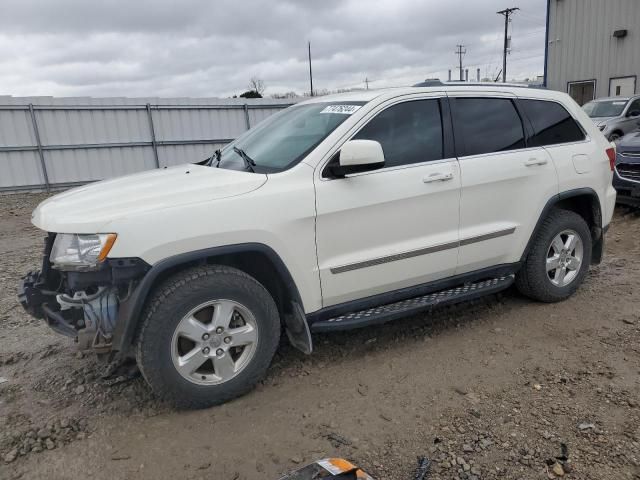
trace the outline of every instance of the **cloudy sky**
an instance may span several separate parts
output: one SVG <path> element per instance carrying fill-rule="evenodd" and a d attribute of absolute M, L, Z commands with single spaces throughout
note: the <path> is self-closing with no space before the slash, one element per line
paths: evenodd
<path fill-rule="evenodd" d="M 314 1 L 200 0 L 1 0 L 0 15 L 3 19 L 0 35 L 0 95 L 111 96 L 229 96 L 243 92 L 252 76 L 264 80 L 267 95 L 294 90 L 301 93 L 308 89 L 307 40 L 312 44 L 314 89 L 359 88 L 368 77 L 371 87 L 412 84 L 427 77 L 446 78 L 448 68 L 456 75 L 457 57 L 454 53 L 457 44 L 464 44 L 467 51 L 463 62 L 473 78 L 478 67 L 482 76 L 496 77 L 502 65 L 503 17 L 494 12 L 507 7 L 520 6 L 511 23 L 512 51 L 508 61 L 508 79 L 532 77 L 543 74 L 545 12 L 546 0 L 522 0 L 516 3 L 503 0 L 320 0 Z"/>

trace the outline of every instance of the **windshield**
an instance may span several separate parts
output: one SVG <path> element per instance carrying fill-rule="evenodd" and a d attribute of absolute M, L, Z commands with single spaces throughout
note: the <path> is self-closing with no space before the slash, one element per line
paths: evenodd
<path fill-rule="evenodd" d="M 621 115 L 628 100 L 608 100 L 606 101 L 592 101 L 584 105 L 583 108 L 587 115 L 592 118 L 601 117 L 613 117 Z"/>
<path fill-rule="evenodd" d="M 221 151 L 218 167 L 228 169 L 253 171 L 260 173 L 268 173 L 282 171 L 296 164 L 352 114 L 366 102 L 323 102 L 289 107 L 267 119 L 235 140 Z M 247 168 L 247 157 L 253 161 L 252 168 Z"/>

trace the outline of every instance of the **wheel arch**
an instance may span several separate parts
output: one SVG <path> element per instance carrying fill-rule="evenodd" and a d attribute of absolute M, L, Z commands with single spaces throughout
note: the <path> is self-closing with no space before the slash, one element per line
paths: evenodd
<path fill-rule="evenodd" d="M 263 285 L 274 299 L 282 321 L 294 346 L 310 354 L 311 349 L 311 340 L 299 323 L 303 321 L 306 329 L 306 322 L 299 314 L 304 308 L 299 291 L 288 269 L 278 254 L 269 246 L 259 243 L 247 243 L 216 247 L 179 254 L 162 260 L 153 266 L 140 281 L 127 300 L 121 303 L 113 341 L 113 350 L 117 352 L 116 356 L 120 358 L 128 357 L 135 339 L 143 309 L 154 290 L 166 279 L 178 272 L 191 267 L 204 264 L 216 264 L 236 268 L 250 275 Z M 303 342 L 302 346 L 297 342 Z"/>
<path fill-rule="evenodd" d="M 609 137 L 614 134 L 618 134 L 620 138 L 624 136 L 624 132 L 618 128 L 614 129 L 609 135 Z"/>
<path fill-rule="evenodd" d="M 586 187 L 562 192 L 548 200 L 541 213 L 523 253 L 520 262 L 524 262 L 532 246 L 536 236 L 545 218 L 553 208 L 559 208 L 575 212 L 585 220 L 591 232 L 592 240 L 592 263 L 597 265 L 601 261 L 604 248 L 604 241 L 601 204 L 597 193 L 591 188 Z"/>

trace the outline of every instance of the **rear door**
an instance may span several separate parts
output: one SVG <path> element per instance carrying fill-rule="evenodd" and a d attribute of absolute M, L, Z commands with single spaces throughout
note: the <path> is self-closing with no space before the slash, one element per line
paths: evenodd
<path fill-rule="evenodd" d="M 611 172 L 608 158 L 604 150 L 610 145 L 601 134 L 595 130 L 593 122 L 579 109 L 574 111 L 571 104 L 563 104 L 559 101 L 528 98 L 520 98 L 519 103 L 526 116 L 532 123 L 534 134 L 529 140 L 530 144 L 541 145 L 552 158 L 558 174 L 559 190 L 561 192 L 589 187 L 595 190 L 602 202 L 603 219 L 610 218 L 611 209 L 609 203 L 604 200 L 611 197 Z M 574 117 L 575 114 L 588 129 L 584 129 Z M 592 139 L 588 135 L 589 128 L 592 132 Z"/>
<path fill-rule="evenodd" d="M 451 95 L 453 122 L 462 180 L 460 214 L 460 243 L 457 273 L 464 273 L 502 264 L 512 263 L 518 261 L 547 200 L 558 193 L 558 181 L 554 164 L 545 150 L 538 146 L 527 146 L 525 138 L 530 126 L 528 122 L 523 122 L 522 114 L 517 109 L 515 96 L 506 94 L 487 96 L 458 93 Z"/>
<path fill-rule="evenodd" d="M 328 178 L 320 172 L 316 180 L 317 221 L 316 226 L 317 252 L 324 307 L 423 283 L 453 275 L 457 261 L 460 182 L 460 174 L 457 160 L 454 156 L 450 127 L 443 130 L 443 115 L 450 126 L 447 102 L 435 97 L 409 100 L 397 99 L 380 107 L 351 138 L 374 140 L 382 145 L 386 163 L 384 168 L 369 172 L 350 175 L 345 178 Z"/>

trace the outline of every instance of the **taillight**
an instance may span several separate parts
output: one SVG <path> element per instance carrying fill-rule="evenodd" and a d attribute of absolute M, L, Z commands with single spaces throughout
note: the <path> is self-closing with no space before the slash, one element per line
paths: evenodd
<path fill-rule="evenodd" d="M 611 147 L 606 149 L 606 153 L 609 159 L 611 172 L 612 171 L 614 171 L 616 156 L 616 151 L 614 147 Z"/>

